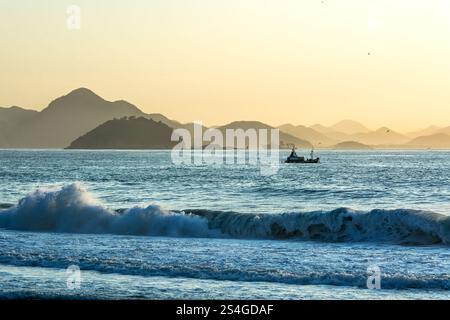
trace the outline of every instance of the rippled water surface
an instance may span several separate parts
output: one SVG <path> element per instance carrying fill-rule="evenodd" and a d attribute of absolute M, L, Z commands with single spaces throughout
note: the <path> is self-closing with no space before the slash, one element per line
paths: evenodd
<path fill-rule="evenodd" d="M 0 155 L 0 202 L 3 207 L 0 218 L 0 294 L 4 297 L 139 298 L 281 298 L 285 299 L 314 298 L 450 298 L 450 248 L 440 241 L 448 232 L 445 217 L 450 215 L 450 152 L 409 151 L 319 152 L 322 163 L 317 165 L 295 165 L 282 163 L 285 153 L 281 153 L 278 174 L 263 177 L 258 166 L 247 165 L 201 166 L 173 166 L 169 151 L 69 151 L 1 150 Z M 208 216 L 209 221 L 202 217 L 192 225 L 192 218 L 167 216 L 156 209 L 139 209 L 119 217 L 109 218 L 118 209 L 126 210 L 136 206 L 144 208 L 151 204 L 158 204 L 168 212 L 198 209 L 202 212 L 252 214 L 250 223 L 239 225 Z M 383 215 L 396 214 L 396 220 L 390 220 L 378 228 L 390 228 L 382 238 L 374 236 L 373 219 L 379 217 L 377 212 L 369 218 L 354 216 L 351 210 L 335 214 L 331 211 L 345 206 L 363 214 L 374 209 L 386 209 Z M 326 232 L 343 232 L 345 236 L 337 243 L 327 238 L 313 237 L 325 232 L 309 220 L 304 229 L 299 228 L 310 211 L 321 211 L 321 224 L 329 228 Z M 80 265 L 83 280 L 80 290 L 67 290 L 65 269 L 72 264 Z M 366 290 L 367 267 L 377 265 L 381 271 L 381 290 Z M 417 238 L 428 245 L 398 245 L 389 237 L 392 231 L 402 240 L 405 231 L 417 231 Z M 64 188 L 70 191 L 27 196 L 33 189 Z M 220 235 L 207 233 L 214 223 L 226 231 L 224 222 L 235 229 Z M 351 214 L 353 226 L 362 234 L 347 233 L 341 227 Z M 288 213 L 295 216 L 278 218 L 275 232 L 272 219 L 261 220 L 261 215 L 278 215 Z M 439 217 L 416 217 L 415 210 L 436 212 Z M 109 225 L 93 229 L 98 224 L 99 214 Z M 68 187 L 77 181 L 84 192 Z M 306 240 L 298 236 L 300 230 L 310 233 Z M 136 223 L 153 225 L 144 229 L 136 227 Z M 11 207 L 21 199 L 25 199 L 19 207 Z M 73 219 L 73 215 L 83 215 L 83 220 Z M 252 232 L 244 233 L 245 227 L 252 228 Z M 175 233 L 170 231 L 175 224 L 178 228 Z M 96 203 L 84 198 L 97 198 Z M 289 233 L 291 227 L 299 232 Z M 62 216 L 55 222 L 55 214 Z M 124 230 L 133 230 L 128 236 Z"/>

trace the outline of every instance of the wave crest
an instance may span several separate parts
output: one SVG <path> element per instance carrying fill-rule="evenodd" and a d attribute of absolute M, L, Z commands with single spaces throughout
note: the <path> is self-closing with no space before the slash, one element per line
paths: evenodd
<path fill-rule="evenodd" d="M 365 212 L 342 208 L 331 211 L 297 212 L 278 214 L 248 214 L 197 209 L 181 211 L 169 211 L 155 205 L 144 207 L 135 207 L 117 212 L 102 206 L 77 182 L 57 189 L 37 190 L 20 200 L 18 204 L 0 211 L 0 227 L 7 229 L 77 233 L 106 233 L 126 235 L 138 235 L 188 237 L 228 237 L 243 238 L 288 239 L 293 238 L 307 240 L 338 242 L 386 242 L 400 244 L 422 245 L 437 244 L 450 244 L 450 217 L 432 212 L 406 209 L 388 210 L 377 209 Z"/>
<path fill-rule="evenodd" d="M 207 218 L 210 228 L 218 228 L 224 233 L 235 237 L 274 238 L 278 239 L 289 238 L 335 242 L 384 242 L 413 245 L 444 244 L 450 244 L 450 217 L 432 212 L 406 209 L 388 210 L 375 209 L 368 212 L 358 211 L 345 208 L 341 208 L 330 211 L 297 212 L 278 214 L 246 214 L 205 210 L 189 210 L 185 212 Z"/>
<path fill-rule="evenodd" d="M 152 205 L 144 208 L 140 207 L 135 207 L 119 212 L 110 210 L 101 205 L 77 182 L 57 189 L 39 189 L 20 200 L 17 205 L 5 210 L 0 213 L 0 228 L 31 231 L 48 231 L 74 233 L 108 233 L 126 235 L 183 236 L 211 237 L 218 236 L 216 231 L 209 229 L 207 220 L 198 216 L 167 211 L 156 205 Z"/>

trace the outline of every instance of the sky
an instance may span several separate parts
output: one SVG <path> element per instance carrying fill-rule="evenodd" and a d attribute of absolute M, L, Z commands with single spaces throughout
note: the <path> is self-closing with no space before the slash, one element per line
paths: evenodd
<path fill-rule="evenodd" d="M 317 123 L 329 125 L 344 119 L 358 120 L 373 130 L 383 125 L 401 131 L 410 131 L 431 125 L 450 126 L 450 0 L 156 0 L 14 0 L 0 0 L 0 106 L 16 105 L 41 111 L 52 100 L 79 87 L 87 87 L 108 100 L 126 99 L 146 112 L 158 112 L 182 122 L 197 120 L 207 125 L 223 124 L 235 120 L 258 120 L 274 125 L 288 123 L 310 125 Z M 69 4 L 80 7 L 80 29 L 70 29 L 67 25 Z"/>

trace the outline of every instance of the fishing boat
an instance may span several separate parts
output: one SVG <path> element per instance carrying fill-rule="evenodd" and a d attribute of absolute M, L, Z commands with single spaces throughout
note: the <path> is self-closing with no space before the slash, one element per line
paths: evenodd
<path fill-rule="evenodd" d="M 312 149 L 310 154 L 310 158 L 306 158 L 302 156 L 298 156 L 295 151 L 295 147 L 293 147 L 291 153 L 285 161 L 285 163 L 301 163 L 305 164 L 310 163 L 319 163 L 320 161 L 320 157 L 314 158 L 314 150 Z"/>

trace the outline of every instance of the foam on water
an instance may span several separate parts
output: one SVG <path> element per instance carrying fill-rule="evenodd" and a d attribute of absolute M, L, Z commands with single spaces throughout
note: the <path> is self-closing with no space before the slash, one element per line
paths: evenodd
<path fill-rule="evenodd" d="M 431 212 L 406 209 L 388 210 L 381 210 L 377 209 L 367 212 L 356 211 L 345 208 L 340 208 L 332 211 L 297 212 L 278 214 L 244 214 L 232 212 L 218 212 L 207 210 L 190 210 L 186 212 L 208 218 L 210 228 L 218 228 L 225 234 L 237 237 L 264 238 L 274 238 L 278 239 L 295 238 L 311 240 L 338 242 L 383 242 L 403 244 L 417 244 L 422 245 L 443 243 L 450 244 L 450 217 Z"/>
<path fill-rule="evenodd" d="M 450 244 L 450 217 L 432 212 L 406 209 L 388 210 L 373 210 L 365 212 L 344 208 L 328 211 L 252 214 L 205 210 L 186 210 L 182 212 L 169 211 L 155 205 L 144 207 L 135 207 L 118 212 L 107 208 L 99 203 L 78 182 L 58 188 L 37 190 L 20 200 L 18 204 L 0 211 L 0 228 L 19 230 L 80 233 L 105 233 L 127 235 L 169 236 L 178 237 L 225 237 L 248 238 L 279 239 L 293 238 L 297 239 L 338 242 L 385 242 L 399 244 L 425 245 L 436 244 Z"/>
<path fill-rule="evenodd" d="M 77 182 L 60 188 L 52 189 L 39 189 L 20 200 L 18 204 L 2 211 L 0 215 L 0 227 L 8 229 L 32 231 L 45 231 L 75 233 L 105 233 L 129 235 L 176 236 L 188 236 L 209 237 L 218 236 L 217 231 L 209 229 L 206 219 L 193 215 L 169 212 L 156 205 L 152 205 L 144 208 L 136 207 L 125 210 L 120 214 L 101 205 Z"/>

